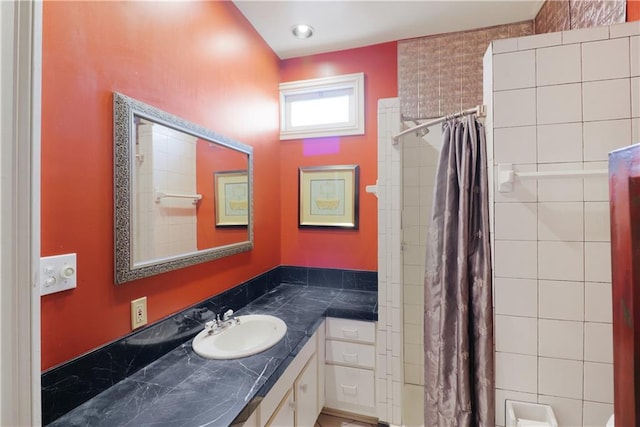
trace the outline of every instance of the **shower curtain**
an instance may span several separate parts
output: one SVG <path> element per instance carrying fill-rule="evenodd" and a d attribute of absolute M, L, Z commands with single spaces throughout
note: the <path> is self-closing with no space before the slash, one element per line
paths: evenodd
<path fill-rule="evenodd" d="M 448 121 L 443 124 L 443 144 L 437 169 L 432 218 L 429 226 L 425 270 L 425 426 L 436 427 L 495 427 L 492 300 L 491 295 L 491 272 L 486 148 L 484 128 L 474 115 Z"/>

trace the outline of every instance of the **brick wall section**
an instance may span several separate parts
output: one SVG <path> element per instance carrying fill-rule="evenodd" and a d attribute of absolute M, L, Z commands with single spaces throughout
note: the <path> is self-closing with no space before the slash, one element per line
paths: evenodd
<path fill-rule="evenodd" d="M 569 30 L 571 28 L 570 11 L 570 0 L 559 0 L 557 1 L 546 1 L 535 18 L 534 23 L 535 34 Z"/>
<path fill-rule="evenodd" d="M 592 1 L 582 0 L 563 0 L 551 1 L 547 0 L 536 17 L 535 20 L 535 33 L 538 34 L 607 25 L 625 22 L 627 0 L 596 0 Z"/>
<path fill-rule="evenodd" d="M 491 40 L 511 38 L 533 34 L 533 20 L 519 23 L 485 28 L 476 30 L 443 34 L 401 41 L 398 44 L 398 61 L 399 97 L 401 101 L 401 113 L 403 117 L 416 118 L 438 117 L 477 105 L 482 103 L 482 58 Z"/>

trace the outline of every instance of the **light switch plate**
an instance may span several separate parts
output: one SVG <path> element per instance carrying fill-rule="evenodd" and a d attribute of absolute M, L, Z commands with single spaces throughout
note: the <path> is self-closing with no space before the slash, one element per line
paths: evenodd
<path fill-rule="evenodd" d="M 45 295 L 70 289 L 76 288 L 77 280 L 76 253 L 45 257 L 41 257 L 40 262 L 40 285 L 41 295 Z"/>

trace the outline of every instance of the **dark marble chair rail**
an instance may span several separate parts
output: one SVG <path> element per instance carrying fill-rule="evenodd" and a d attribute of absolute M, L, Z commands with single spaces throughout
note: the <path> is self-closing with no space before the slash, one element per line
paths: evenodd
<path fill-rule="evenodd" d="M 168 360 L 178 355 L 166 354 L 175 349 L 180 354 L 181 349 L 191 353 L 185 366 L 173 366 L 170 370 L 194 369 L 195 365 L 191 361 L 203 360 L 191 352 L 189 341 L 217 314 L 231 307 L 240 314 L 242 308 L 259 299 L 261 305 L 253 307 L 257 314 L 263 309 L 268 313 L 285 318 L 290 329 L 285 340 L 272 349 L 284 348 L 292 342 L 300 345 L 307 331 L 298 331 L 294 325 L 307 324 L 312 317 L 317 322 L 319 307 L 324 306 L 320 315 L 377 320 L 376 294 L 378 273 L 367 271 L 339 270 L 281 266 L 143 329 L 43 373 L 42 380 L 43 424 L 48 424 L 77 407 L 90 400 L 99 407 L 100 401 L 113 399 L 109 395 L 144 391 L 146 397 L 163 395 L 168 391 L 163 381 L 152 381 L 151 385 L 142 387 L 134 380 L 126 381 L 142 369 L 144 374 L 155 372 L 159 375 L 164 368 L 152 367 L 153 362 L 163 357 Z M 294 284 L 300 290 L 307 286 L 330 288 L 321 293 L 330 300 L 309 308 L 302 313 L 287 311 L 287 305 L 294 307 L 308 301 L 303 294 L 288 293 L 286 298 L 278 292 L 270 292 L 282 283 Z M 364 298 L 367 306 L 373 305 L 375 310 L 366 309 L 364 314 L 358 307 L 357 301 Z M 119 411 L 127 413 L 124 409 L 133 402 L 122 402 L 125 406 L 118 405 Z M 125 387 L 133 387 L 131 391 L 127 392 Z"/>

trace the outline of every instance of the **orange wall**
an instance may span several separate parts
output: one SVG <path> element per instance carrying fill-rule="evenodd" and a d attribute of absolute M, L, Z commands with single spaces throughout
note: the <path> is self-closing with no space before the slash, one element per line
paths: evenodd
<path fill-rule="evenodd" d="M 231 2 L 43 2 L 42 176 L 41 239 L 42 256 L 77 252 L 78 284 L 77 289 L 42 297 L 42 368 L 46 369 L 127 334 L 130 330 L 130 300 L 147 295 L 149 321 L 153 322 L 279 265 L 280 209 L 278 195 L 280 161 L 278 135 L 278 59 Z M 113 279 L 113 168 L 112 91 L 118 91 L 176 115 L 253 146 L 255 157 L 255 249 L 249 252 L 117 286 Z"/>
<path fill-rule="evenodd" d="M 640 0 L 628 0 L 627 3 L 627 20 L 628 22 L 633 21 L 640 20 Z"/>
<path fill-rule="evenodd" d="M 361 72 L 365 73 L 365 94 L 366 126 L 365 135 L 317 139 L 281 141 L 281 236 L 282 264 L 312 267 L 326 267 L 371 270 L 377 270 L 377 200 L 375 196 L 365 192 L 365 186 L 375 184 L 377 176 L 377 99 L 397 97 L 397 42 L 392 42 L 362 48 L 286 60 L 281 63 L 281 81 L 283 82 Z M 302 166 L 339 165 L 357 163 L 360 167 L 360 200 L 359 230 L 298 229 L 298 168 Z"/>
<path fill-rule="evenodd" d="M 197 192 L 203 196 L 197 207 L 197 246 L 199 250 L 248 240 L 248 230 L 246 226 L 224 226 L 216 227 L 216 208 L 217 204 L 215 188 L 215 173 L 247 170 L 247 155 L 229 149 L 218 145 L 210 144 L 207 140 L 198 139 L 196 147 L 196 184 Z"/>

